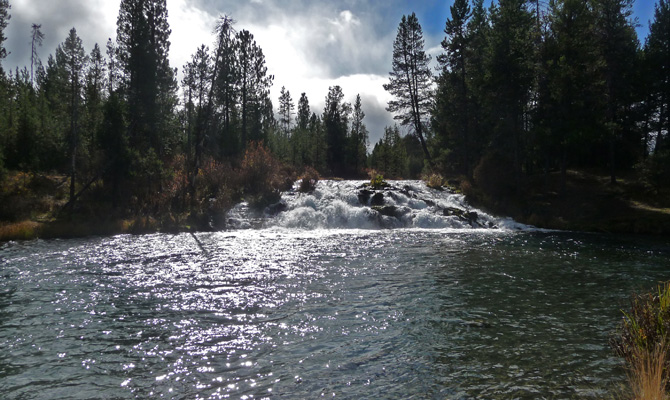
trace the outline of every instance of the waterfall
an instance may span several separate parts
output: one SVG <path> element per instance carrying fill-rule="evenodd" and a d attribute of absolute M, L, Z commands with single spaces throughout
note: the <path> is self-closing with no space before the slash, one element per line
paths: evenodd
<path fill-rule="evenodd" d="M 463 195 L 446 189 L 440 190 L 427 187 L 423 181 L 389 181 L 387 186 L 372 189 L 366 181 L 345 181 L 325 180 L 318 182 L 315 189 L 309 193 L 300 193 L 298 181 L 290 191 L 282 193 L 281 201 L 268 207 L 262 212 L 253 212 L 246 203 L 240 203 L 229 212 L 227 217 L 228 227 L 240 229 L 276 227 L 298 229 L 384 229 L 409 228 L 438 229 L 498 229 L 517 230 L 529 228 L 508 218 L 497 218 L 468 205 Z"/>

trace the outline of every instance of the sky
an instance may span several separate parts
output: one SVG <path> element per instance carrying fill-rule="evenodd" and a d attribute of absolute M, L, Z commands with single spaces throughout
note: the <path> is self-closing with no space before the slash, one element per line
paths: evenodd
<path fill-rule="evenodd" d="M 219 17 L 225 14 L 236 20 L 236 30 L 246 29 L 252 33 L 265 54 L 269 73 L 275 76 L 271 96 L 276 108 L 281 87 L 289 90 L 296 106 L 302 92 L 306 93 L 313 112 L 321 114 L 329 86 L 341 85 L 347 101 L 352 102 L 360 94 L 372 145 L 382 136 L 384 127 L 395 123 L 385 108 L 390 96 L 381 86 L 387 82 L 391 64 L 393 43 L 401 16 L 415 12 L 423 28 L 427 52 L 435 57 L 439 53 L 445 23 L 453 0 L 241 0 L 167 0 L 171 32 L 170 65 L 180 70 L 202 43 L 213 48 L 214 37 L 213 30 Z M 103 51 L 108 38 L 114 38 L 120 0 L 10 0 L 11 18 L 6 34 L 5 46 L 10 53 L 3 63 L 4 70 L 30 65 L 31 24 L 41 24 L 45 39 L 39 51 L 41 59 L 45 61 L 65 39 L 70 29 L 75 27 L 88 53 L 97 42 Z M 639 20 L 638 35 L 642 43 L 648 32 L 648 22 L 653 18 L 654 0 L 636 0 L 633 14 Z"/>

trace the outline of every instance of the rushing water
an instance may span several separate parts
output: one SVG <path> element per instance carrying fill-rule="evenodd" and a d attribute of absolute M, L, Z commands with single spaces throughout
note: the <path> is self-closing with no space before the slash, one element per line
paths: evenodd
<path fill-rule="evenodd" d="M 648 288 L 667 276 L 670 245 L 656 239 L 507 229 L 456 228 L 424 229 L 324 229 L 329 211 L 314 206 L 313 211 L 326 217 L 312 229 L 285 228 L 294 216 L 312 213 L 301 205 L 313 201 L 296 194 L 287 198 L 288 210 L 273 219 L 270 228 L 173 235 L 164 234 L 10 243 L 0 246 L 0 397 L 9 399 L 104 398 L 316 398 L 320 396 L 351 399 L 582 398 L 607 398 L 625 376 L 606 343 L 632 290 Z M 419 205 L 417 211 L 441 205 Z"/>

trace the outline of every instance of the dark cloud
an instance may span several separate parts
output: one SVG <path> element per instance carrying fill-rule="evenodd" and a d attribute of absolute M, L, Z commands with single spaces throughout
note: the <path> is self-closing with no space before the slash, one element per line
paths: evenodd
<path fill-rule="evenodd" d="M 97 41 L 103 47 L 108 37 L 116 32 L 107 32 L 104 22 L 109 9 L 98 7 L 97 1 L 65 0 L 39 0 L 31 2 L 20 2 L 12 4 L 10 24 L 7 29 L 7 35 L 6 47 L 11 53 L 3 63 L 6 68 L 17 68 L 30 67 L 31 41 L 32 24 L 40 24 L 42 32 L 45 36 L 42 47 L 37 50 L 44 64 L 46 63 L 48 56 L 55 53 L 56 46 L 63 42 L 72 28 L 76 28 L 78 35 L 83 40 L 87 53 L 91 50 Z"/>
<path fill-rule="evenodd" d="M 390 66 L 392 46 L 401 17 L 416 10 L 419 16 L 423 15 L 430 16 L 431 21 L 439 17 L 434 14 L 442 14 L 447 2 L 435 0 L 421 1 L 392 0 L 383 2 L 368 0 L 323 1 L 291 0 L 249 0 L 245 1 L 193 0 L 194 4 L 214 15 L 230 15 L 236 20 L 238 29 L 247 29 L 254 33 L 253 27 L 261 27 L 276 24 L 295 30 L 305 29 L 306 33 L 302 39 L 305 58 L 327 73 L 327 77 L 332 79 L 353 74 L 387 74 Z M 426 29 L 426 46 L 431 47 L 440 43 L 444 21 L 439 29 Z"/>
<path fill-rule="evenodd" d="M 394 124 L 393 118 L 386 109 L 386 104 L 382 104 L 377 97 L 370 94 L 361 95 L 362 107 L 365 113 L 364 122 L 369 132 L 369 145 L 371 149 L 375 147 L 374 146 L 383 136 L 385 127 L 390 126 Z"/>
<path fill-rule="evenodd" d="M 171 54 L 171 65 L 180 69 L 201 42 L 211 46 L 214 40 L 213 29 L 217 17 L 226 14 L 237 20 L 236 29 L 247 29 L 256 36 L 266 56 L 271 73 L 276 74 L 275 83 L 277 89 L 284 85 L 297 97 L 301 91 L 307 92 L 314 112 L 321 113 L 328 86 L 341 84 L 349 102 L 354 100 L 356 93 L 361 94 L 366 115 L 365 122 L 370 132 L 370 141 L 372 145 L 382 136 L 384 127 L 393 124 L 392 116 L 385 110 L 388 95 L 381 86 L 391 67 L 392 45 L 402 15 L 416 11 L 420 21 L 447 20 L 441 15 L 448 6 L 444 0 L 390 0 L 382 2 L 370 0 L 167 0 L 173 32 Z M 30 65 L 30 36 L 32 23 L 41 24 L 45 39 L 39 53 L 43 62 L 55 52 L 56 46 L 64 41 L 70 29 L 75 27 L 88 53 L 96 42 L 103 48 L 109 37 L 115 37 L 115 26 L 120 0 L 32 0 L 16 2 L 11 11 L 12 17 L 7 32 L 6 47 L 12 54 L 2 63 L 6 70 Z M 444 21 L 435 26 L 424 26 L 427 48 L 439 46 Z M 273 87 L 273 101 L 277 98 Z"/>

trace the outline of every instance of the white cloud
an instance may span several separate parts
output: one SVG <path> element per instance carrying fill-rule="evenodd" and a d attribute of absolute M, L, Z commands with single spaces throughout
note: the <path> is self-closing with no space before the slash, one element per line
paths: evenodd
<path fill-rule="evenodd" d="M 265 54 L 269 73 L 275 76 L 275 83 L 271 92 L 272 100 L 276 104 L 282 85 L 288 89 L 297 103 L 302 92 L 307 93 L 313 113 L 321 114 L 329 86 L 341 85 L 347 101 L 353 102 L 357 93 L 361 94 L 368 127 L 374 142 L 383 132 L 384 125 L 393 124 L 392 117 L 383 110 L 389 97 L 382 87 L 388 77 L 395 26 L 380 28 L 380 17 L 362 3 L 342 2 L 298 2 L 270 0 L 231 1 L 211 0 L 167 0 L 169 24 L 172 29 L 170 55 L 171 66 L 179 71 L 202 43 L 213 49 L 215 37 L 213 31 L 221 14 L 231 15 L 237 22 L 234 28 L 250 30 Z M 46 38 L 40 54 L 44 61 L 66 37 L 70 27 L 75 26 L 88 53 L 97 42 L 103 49 L 109 37 L 114 38 L 120 0 L 13 0 L 7 46 L 11 54 L 2 64 L 7 69 L 30 64 L 30 23 L 41 23 Z"/>
<path fill-rule="evenodd" d="M 199 47 L 204 44 L 212 49 L 215 37 L 213 32 L 219 16 L 212 15 L 197 7 L 193 3 L 186 0 L 167 0 L 168 12 L 168 19 L 172 32 L 170 39 L 171 43 L 170 50 L 170 63 L 173 68 L 178 68 L 179 74 L 181 74 L 182 67 L 188 62 Z"/>

